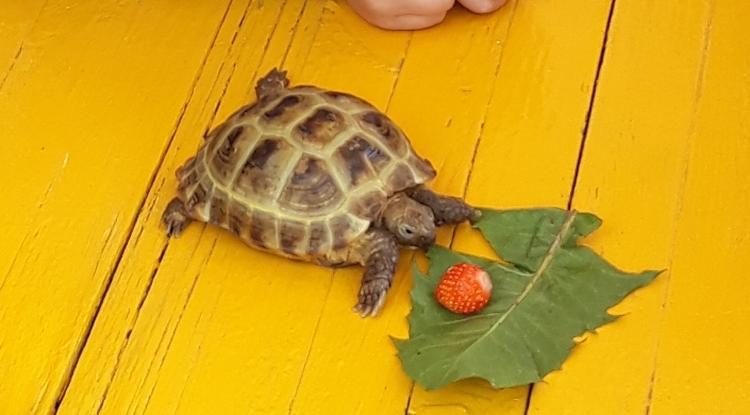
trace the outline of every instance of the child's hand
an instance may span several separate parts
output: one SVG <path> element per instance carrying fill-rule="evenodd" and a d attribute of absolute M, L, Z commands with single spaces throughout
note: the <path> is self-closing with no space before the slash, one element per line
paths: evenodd
<path fill-rule="evenodd" d="M 352 0 L 348 0 L 349 4 L 359 15 L 372 24 L 385 29 L 396 30 L 412 30 L 426 28 L 442 22 L 448 10 L 452 8 L 456 0 Z M 486 13 L 494 11 L 503 5 L 507 0 L 457 0 L 461 4 L 472 12 L 479 13 Z"/>

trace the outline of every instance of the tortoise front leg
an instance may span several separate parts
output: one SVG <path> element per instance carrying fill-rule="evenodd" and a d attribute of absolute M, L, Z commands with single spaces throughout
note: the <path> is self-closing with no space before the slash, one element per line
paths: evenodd
<path fill-rule="evenodd" d="M 370 229 L 363 237 L 362 243 L 357 244 L 364 262 L 365 269 L 358 297 L 358 302 L 354 309 L 362 317 L 375 316 L 383 306 L 387 292 L 391 285 L 395 272 L 399 252 L 399 248 L 396 238 L 390 233 L 382 229 Z"/>
<path fill-rule="evenodd" d="M 437 194 L 422 186 L 419 186 L 408 192 L 408 195 L 417 201 L 431 208 L 435 216 L 435 223 L 439 226 L 445 224 L 457 224 L 467 220 L 474 222 L 478 220 L 481 216 L 481 211 L 470 206 L 460 199 L 455 197 L 445 196 Z"/>

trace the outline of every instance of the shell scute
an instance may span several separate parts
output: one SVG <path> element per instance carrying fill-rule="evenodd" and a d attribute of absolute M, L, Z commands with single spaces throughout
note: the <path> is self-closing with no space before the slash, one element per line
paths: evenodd
<path fill-rule="evenodd" d="M 361 127 L 365 130 L 370 132 L 376 137 L 396 155 L 399 157 L 403 157 L 407 156 L 408 150 L 408 141 L 401 132 L 385 114 L 377 111 L 369 111 L 361 114 L 357 117 Z"/>
<path fill-rule="evenodd" d="M 257 210 L 253 212 L 250 224 L 250 228 L 249 241 L 258 247 L 273 250 L 278 248 L 277 218 L 273 214 L 263 211 Z"/>
<path fill-rule="evenodd" d="M 345 199 L 344 193 L 338 187 L 327 163 L 321 159 L 313 156 L 303 155 L 296 165 L 279 199 L 279 203 L 281 207 L 290 211 L 311 216 L 322 215 L 339 207 Z"/>
<path fill-rule="evenodd" d="M 242 167 L 238 173 L 233 185 L 232 190 L 242 197 L 263 206 L 271 205 L 284 180 L 283 175 L 289 162 L 296 156 L 297 150 L 282 138 L 274 138 L 270 137 L 261 139 L 244 162 Z"/>
<path fill-rule="evenodd" d="M 307 227 L 305 222 L 299 221 L 288 220 L 280 222 L 279 241 L 281 250 L 288 254 L 297 256 L 305 254 L 306 250 L 304 245 L 307 234 Z"/>
<path fill-rule="evenodd" d="M 258 119 L 258 125 L 262 128 L 269 128 L 278 131 L 286 131 L 290 126 L 294 124 L 299 117 L 307 113 L 312 107 L 316 103 L 312 96 L 301 94 L 290 94 L 270 103 L 267 108 Z"/>
<path fill-rule="evenodd" d="M 322 221 L 314 221 L 309 224 L 309 237 L 307 249 L 307 254 L 314 257 L 317 256 L 322 255 L 328 251 L 330 244 L 329 232 L 326 223 Z"/>
<path fill-rule="evenodd" d="M 367 146 L 365 142 L 353 138 L 342 145 L 338 149 L 333 157 L 339 167 L 341 174 L 345 177 L 350 188 L 354 188 L 372 180 L 377 178 L 377 173 L 368 160 Z"/>
<path fill-rule="evenodd" d="M 311 86 L 301 86 L 277 91 L 256 102 L 242 107 L 209 133 L 202 148 L 178 170 L 179 191 L 186 207 L 194 218 L 223 227 L 254 246 L 290 256 L 315 259 L 323 263 L 339 263 L 346 260 L 347 246 L 377 220 L 390 195 L 432 179 L 436 173 L 429 162 L 416 155 L 404 133 L 385 115 L 363 99 L 346 93 L 324 90 Z"/>
<path fill-rule="evenodd" d="M 186 209 L 190 210 L 194 210 L 197 212 L 203 211 L 206 205 L 209 204 L 209 200 L 212 196 L 214 188 L 213 184 L 208 180 L 203 179 L 193 186 L 191 191 L 186 191 L 187 198 L 183 199 Z"/>
<path fill-rule="evenodd" d="M 228 186 L 232 179 L 237 166 L 241 161 L 243 154 L 243 150 L 252 145 L 256 138 L 256 133 L 253 127 L 247 125 L 239 124 L 230 128 L 220 141 L 209 163 L 209 167 L 213 176 L 224 186 Z"/>
<path fill-rule="evenodd" d="M 232 201 L 229 205 L 227 211 L 227 229 L 237 236 L 243 237 L 246 229 L 248 231 L 250 224 L 250 212 L 248 207 L 237 201 Z"/>
<path fill-rule="evenodd" d="M 355 216 L 364 220 L 375 221 L 379 217 L 380 213 L 385 206 L 387 195 L 382 190 L 378 189 L 364 194 L 357 198 L 353 198 L 349 203 L 348 210 Z"/>
<path fill-rule="evenodd" d="M 334 108 L 320 107 L 313 110 L 315 111 L 302 121 L 295 127 L 292 133 L 293 137 L 304 145 L 308 145 L 314 148 L 322 149 L 332 141 L 346 128 L 346 121 L 343 115 Z"/>
<path fill-rule="evenodd" d="M 348 152 L 353 153 L 360 153 L 365 160 L 370 164 L 377 173 L 380 173 L 386 170 L 391 163 L 392 157 L 387 154 L 380 146 L 370 140 L 365 139 L 361 136 L 355 135 L 344 144 Z"/>
<path fill-rule="evenodd" d="M 214 189 L 214 190 L 209 209 L 209 222 L 216 225 L 222 226 L 227 223 L 227 206 L 229 197 L 225 191 L 219 188 Z"/>
<path fill-rule="evenodd" d="M 414 176 L 411 169 L 403 163 L 399 163 L 387 177 L 387 186 L 394 192 L 412 187 L 417 181 Z"/>
<path fill-rule="evenodd" d="M 357 232 L 358 228 L 354 222 L 352 217 L 347 214 L 340 214 L 329 219 L 328 223 L 331 233 L 332 241 L 332 249 L 337 250 L 345 248 L 358 234 Z"/>

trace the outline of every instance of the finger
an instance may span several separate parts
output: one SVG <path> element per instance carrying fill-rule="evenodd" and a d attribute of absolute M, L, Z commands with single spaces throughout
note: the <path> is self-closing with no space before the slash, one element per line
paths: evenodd
<path fill-rule="evenodd" d="M 508 0 L 458 0 L 464 7 L 471 11 L 475 13 L 489 13 L 494 11 L 498 9 L 504 5 Z"/>
<path fill-rule="evenodd" d="M 456 0 L 410 0 L 408 1 L 395 2 L 398 4 L 398 9 L 396 14 L 404 15 L 408 15 L 412 14 L 417 15 L 437 15 L 446 12 L 452 8 Z"/>
<path fill-rule="evenodd" d="M 376 18 L 369 22 L 386 30 L 415 30 L 424 29 L 438 24 L 442 22 L 446 16 L 446 12 L 430 15 L 420 15 L 408 14 L 384 18 Z"/>

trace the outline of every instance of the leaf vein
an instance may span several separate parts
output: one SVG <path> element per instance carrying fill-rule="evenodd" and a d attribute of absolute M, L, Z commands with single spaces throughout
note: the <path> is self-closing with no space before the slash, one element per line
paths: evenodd
<path fill-rule="evenodd" d="M 459 353 L 448 368 L 443 375 L 443 383 L 447 380 L 448 375 L 454 371 L 457 364 L 466 352 L 474 346 L 482 341 L 497 329 L 526 297 L 537 282 L 549 267 L 554 257 L 560 249 L 564 239 L 575 219 L 577 212 L 574 210 L 569 212 L 560 229 L 545 255 L 539 267 L 533 275 L 527 286 L 513 303 L 487 331 L 487 332 L 475 340 Z"/>

